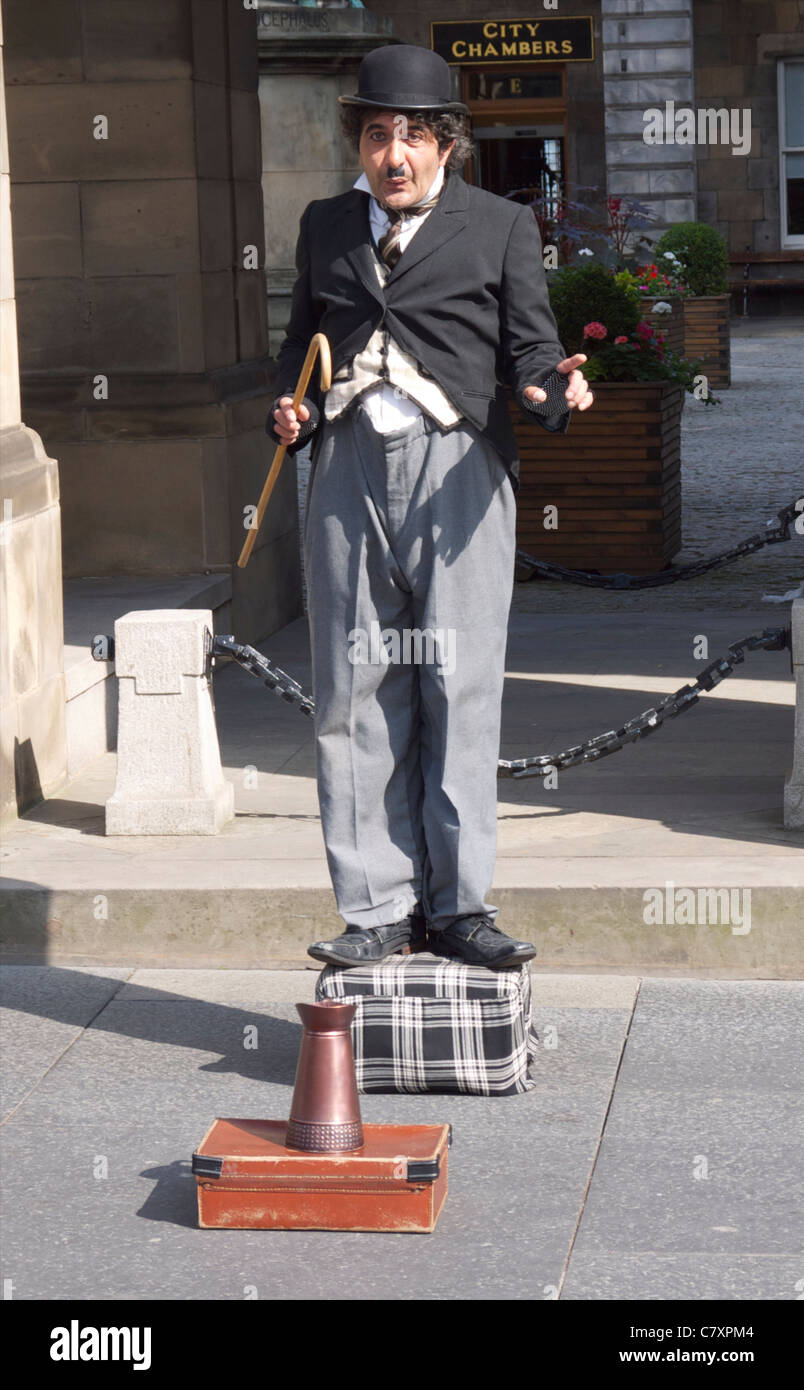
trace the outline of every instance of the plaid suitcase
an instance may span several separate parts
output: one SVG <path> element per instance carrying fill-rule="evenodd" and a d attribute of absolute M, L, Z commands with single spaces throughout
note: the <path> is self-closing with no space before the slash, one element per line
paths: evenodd
<path fill-rule="evenodd" d="M 531 1025 L 531 990 L 529 966 L 496 971 L 422 953 L 390 956 L 377 965 L 348 968 L 325 966 L 316 983 L 316 1000 L 357 998 L 358 1007 L 351 1027 L 358 1092 L 428 1092 L 510 1096 L 530 1090 L 535 1084 L 527 1074 L 539 1040 Z"/>

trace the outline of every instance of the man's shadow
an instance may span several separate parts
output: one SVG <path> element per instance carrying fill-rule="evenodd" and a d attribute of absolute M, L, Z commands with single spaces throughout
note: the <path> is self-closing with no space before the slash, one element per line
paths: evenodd
<path fill-rule="evenodd" d="M 106 1031 L 124 1037 L 206 1052 L 221 1052 L 218 1060 L 202 1063 L 198 1070 L 213 1073 L 231 1073 L 280 1085 L 292 1086 L 302 1033 L 302 1024 L 262 1011 L 273 1007 L 285 1010 L 293 1005 L 278 1005 L 268 1000 L 263 1007 L 246 1008 L 208 1001 L 162 989 L 147 988 L 147 995 L 118 997 L 127 981 L 92 973 L 58 966 L 58 989 L 39 989 L 35 994 L 27 988 L 16 991 L 14 975 L 12 970 L 5 971 L 2 1003 L 5 1008 L 63 1023 L 91 1032 Z M 97 1004 L 90 1003 L 92 983 L 97 987 Z M 15 961 L 6 959 L 5 965 L 13 966 Z M 173 1009 L 170 1005 L 193 1006 Z"/>

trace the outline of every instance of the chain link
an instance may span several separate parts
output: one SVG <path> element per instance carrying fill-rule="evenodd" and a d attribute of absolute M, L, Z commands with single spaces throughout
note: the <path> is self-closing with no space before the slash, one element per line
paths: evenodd
<path fill-rule="evenodd" d="M 613 575 L 601 575 L 593 571 L 573 570 L 551 562 L 537 559 L 519 548 L 516 552 L 517 564 L 551 579 L 587 586 L 616 590 L 630 590 L 663 586 L 700 575 L 712 569 L 727 565 L 768 545 L 790 540 L 790 528 L 797 514 L 801 514 L 804 501 L 804 495 L 778 512 L 776 521 L 768 520 L 765 534 L 756 533 L 734 547 L 707 559 L 693 562 L 677 569 L 671 569 L 648 575 L 636 576 L 621 572 Z"/>
<path fill-rule="evenodd" d="M 543 776 L 575 766 L 596 761 L 653 732 L 667 720 L 683 713 L 697 703 L 701 693 L 711 690 L 724 679 L 733 674 L 735 666 L 743 662 L 745 650 L 782 650 L 790 648 L 792 628 L 769 628 L 758 634 L 750 635 L 729 646 L 727 656 L 717 659 L 704 669 L 694 683 L 685 685 L 653 707 L 625 723 L 621 728 L 604 733 L 558 753 L 498 762 L 498 778 Z"/>

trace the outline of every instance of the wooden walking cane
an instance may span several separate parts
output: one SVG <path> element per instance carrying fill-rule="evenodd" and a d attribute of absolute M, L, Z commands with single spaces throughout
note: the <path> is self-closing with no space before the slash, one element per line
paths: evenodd
<path fill-rule="evenodd" d="M 319 368 L 319 380 L 322 391 L 328 390 L 331 384 L 331 357 L 329 344 L 325 334 L 316 333 L 311 340 L 294 393 L 292 403 L 294 412 L 298 412 L 299 407 L 305 395 L 317 356 L 320 357 Z M 252 550 L 270 498 L 278 477 L 286 451 L 286 445 L 280 444 L 277 448 L 258 503 L 255 524 L 251 527 L 237 563 L 240 568 L 245 568 Z"/>

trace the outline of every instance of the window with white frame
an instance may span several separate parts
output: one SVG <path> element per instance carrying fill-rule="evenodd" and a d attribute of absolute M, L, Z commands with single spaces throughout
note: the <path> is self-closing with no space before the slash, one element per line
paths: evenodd
<path fill-rule="evenodd" d="M 804 246 L 804 57 L 782 61 L 778 64 L 780 182 L 781 246 L 788 247 Z"/>

